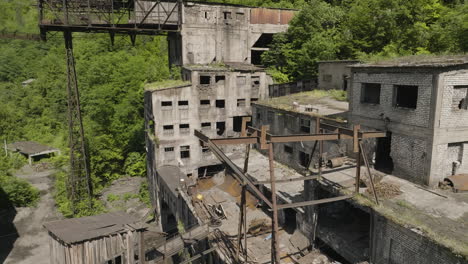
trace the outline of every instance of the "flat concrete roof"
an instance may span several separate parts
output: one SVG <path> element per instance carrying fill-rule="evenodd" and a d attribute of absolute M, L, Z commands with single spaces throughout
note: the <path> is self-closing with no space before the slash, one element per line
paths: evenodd
<path fill-rule="evenodd" d="M 55 152 L 59 152 L 60 150 L 55 148 L 32 141 L 18 141 L 20 142 L 15 142 L 7 145 L 7 149 L 11 151 L 19 152 L 23 154 L 31 156 L 51 153 Z"/>
<path fill-rule="evenodd" d="M 401 67 L 403 68 L 408 67 L 435 68 L 440 68 L 452 66 L 463 65 L 468 65 L 468 55 L 454 55 L 438 56 L 418 55 L 413 56 L 408 56 L 391 59 L 387 59 L 375 61 L 352 65 L 349 67 L 354 68 L 397 68 Z"/>
<path fill-rule="evenodd" d="M 165 165 L 158 168 L 157 167 L 157 172 L 159 176 L 163 178 L 163 180 L 168 186 L 170 190 L 173 194 L 177 195 L 177 189 L 181 187 L 182 181 L 187 184 L 191 184 L 187 181 L 189 180 L 187 176 L 181 171 L 179 167 L 172 165 Z"/>
<path fill-rule="evenodd" d="M 349 102 L 335 99 L 340 95 L 341 92 L 330 90 L 314 90 L 305 92 L 292 94 L 259 101 L 256 104 L 278 109 L 314 116 L 318 116 L 322 117 L 340 114 L 343 114 L 349 110 Z M 313 111 L 306 111 L 311 110 Z"/>
<path fill-rule="evenodd" d="M 181 88 L 186 87 L 191 85 L 191 82 L 189 81 L 177 80 L 167 80 L 165 81 L 149 83 L 145 84 L 145 87 L 144 87 L 146 91 L 154 91 L 167 89 L 172 88 Z"/>
<path fill-rule="evenodd" d="M 214 71 L 235 71 L 250 72 L 265 71 L 265 69 L 261 67 L 251 64 L 246 63 L 228 62 L 222 62 L 224 63 L 203 64 L 199 64 L 189 65 L 183 66 L 183 68 L 191 71 L 205 71 L 209 72 Z"/>

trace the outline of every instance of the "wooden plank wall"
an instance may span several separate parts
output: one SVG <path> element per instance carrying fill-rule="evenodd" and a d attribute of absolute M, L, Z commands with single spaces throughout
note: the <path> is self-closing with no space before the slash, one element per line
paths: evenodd
<path fill-rule="evenodd" d="M 134 257 L 135 253 L 135 248 L 139 248 L 139 240 L 140 234 L 136 231 L 128 231 L 128 232 L 84 242 L 78 244 L 66 245 L 50 237 L 50 252 L 51 264 L 101 264 L 106 261 L 122 255 L 122 263 L 129 264 L 136 264 Z"/>

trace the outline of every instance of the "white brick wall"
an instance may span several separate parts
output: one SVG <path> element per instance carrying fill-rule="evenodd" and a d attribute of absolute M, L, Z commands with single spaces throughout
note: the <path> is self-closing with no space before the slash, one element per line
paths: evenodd
<path fill-rule="evenodd" d="M 441 113 L 439 126 L 442 128 L 468 127 L 468 110 L 462 110 L 458 109 L 458 104 L 455 103 L 462 99 L 463 95 L 467 96 L 466 95 L 466 89 L 454 89 L 454 86 L 459 85 L 468 85 L 468 70 L 459 70 L 442 74 L 443 81 L 444 85 L 443 88 Z"/>
<path fill-rule="evenodd" d="M 353 115 L 357 115 L 375 119 L 380 119 L 381 112 L 393 122 L 422 127 L 429 127 L 429 117 L 431 105 L 432 87 L 432 74 L 410 73 L 382 73 L 378 74 L 366 73 L 355 73 L 353 77 L 353 94 L 352 103 Z M 406 109 L 393 107 L 394 85 L 414 85 L 418 86 L 418 100 L 416 109 Z M 381 83 L 380 105 L 360 104 L 361 94 L 361 87 L 362 83 Z"/>

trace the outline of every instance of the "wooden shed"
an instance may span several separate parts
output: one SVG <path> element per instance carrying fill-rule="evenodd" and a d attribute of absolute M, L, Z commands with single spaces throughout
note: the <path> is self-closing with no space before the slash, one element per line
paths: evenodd
<path fill-rule="evenodd" d="M 115 212 L 94 216 L 62 220 L 45 223 L 44 226 L 48 231 L 50 238 L 50 264 L 116 264 L 120 263 L 124 264 L 141 264 L 145 261 L 139 261 L 139 256 L 144 256 L 143 232 L 146 228 L 130 215 L 120 212 Z"/>

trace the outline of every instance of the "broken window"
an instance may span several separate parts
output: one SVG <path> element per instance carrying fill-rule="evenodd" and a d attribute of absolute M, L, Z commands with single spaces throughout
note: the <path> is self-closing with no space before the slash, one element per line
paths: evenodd
<path fill-rule="evenodd" d="M 203 122 L 205 123 L 201 123 L 201 129 L 204 130 L 210 130 L 211 128 L 211 123 L 209 122 Z"/>
<path fill-rule="evenodd" d="M 186 145 L 188 146 L 180 146 L 180 155 L 181 159 L 185 159 L 190 158 L 190 146 Z"/>
<path fill-rule="evenodd" d="M 418 91 L 418 86 L 404 85 L 395 85 L 394 90 L 394 106 L 399 107 L 405 108 L 416 109 L 417 105 Z"/>
<path fill-rule="evenodd" d="M 362 83 L 361 90 L 361 103 L 376 104 L 380 104 L 380 98 L 381 84 L 375 83 Z"/>
<path fill-rule="evenodd" d="M 216 84 L 220 85 L 224 85 L 225 81 L 225 78 L 227 78 L 223 75 L 218 75 L 220 76 L 215 76 L 215 80 Z"/>
<path fill-rule="evenodd" d="M 293 149 L 292 146 L 286 145 L 284 145 L 284 152 L 289 153 L 287 154 L 292 154 L 293 153 Z"/>
<path fill-rule="evenodd" d="M 172 101 L 162 101 L 161 104 L 162 107 L 172 107 Z"/>
<path fill-rule="evenodd" d="M 203 85 L 207 85 L 211 83 L 211 78 L 210 76 L 200 75 L 199 79 L 199 83 Z"/>
<path fill-rule="evenodd" d="M 167 153 L 174 152 L 174 147 L 168 147 L 164 148 L 164 151 Z"/>
<path fill-rule="evenodd" d="M 164 159 L 168 160 L 172 160 L 176 158 L 175 157 L 174 147 L 165 147 L 164 150 Z"/>
<path fill-rule="evenodd" d="M 210 105 L 210 100 L 200 100 L 200 106 L 203 107 L 209 107 Z"/>
<path fill-rule="evenodd" d="M 459 86 L 454 86 L 454 88 L 452 100 L 453 104 L 452 109 L 461 110 L 468 110 L 468 85 L 457 85 Z"/>
<path fill-rule="evenodd" d="M 174 126 L 172 125 L 164 125 L 163 128 L 163 134 L 166 135 L 172 135 L 174 132 Z"/>
<path fill-rule="evenodd" d="M 225 108 L 225 100 L 216 100 L 216 107 L 219 108 Z"/>
<path fill-rule="evenodd" d="M 180 134 L 189 134 L 190 132 L 190 128 L 189 124 L 180 124 L 179 126 L 179 130 Z"/>
<path fill-rule="evenodd" d="M 301 117 L 300 122 L 300 131 L 306 133 L 310 133 L 310 120 L 306 119 L 302 119 Z"/>
<path fill-rule="evenodd" d="M 224 16 L 224 19 L 232 19 L 232 13 L 230 12 L 223 12 Z"/>
<path fill-rule="evenodd" d="M 216 122 L 216 125 L 217 135 L 221 135 L 220 136 L 224 134 L 226 126 L 225 127 L 225 122 Z"/>
<path fill-rule="evenodd" d="M 324 74 L 322 77 L 322 80 L 325 82 L 331 82 L 332 80 L 332 75 L 328 74 Z"/>
<path fill-rule="evenodd" d="M 237 99 L 237 106 L 240 107 L 245 107 L 246 105 L 245 99 Z"/>
<path fill-rule="evenodd" d="M 251 98 L 251 103 L 254 103 L 258 101 L 260 99 L 256 98 Z"/>
<path fill-rule="evenodd" d="M 299 161 L 301 166 L 305 167 L 307 166 L 309 162 L 310 156 L 309 154 L 301 151 L 299 151 Z"/>
<path fill-rule="evenodd" d="M 187 101 L 178 101 L 179 108 L 187 108 L 189 104 L 189 102 Z"/>

